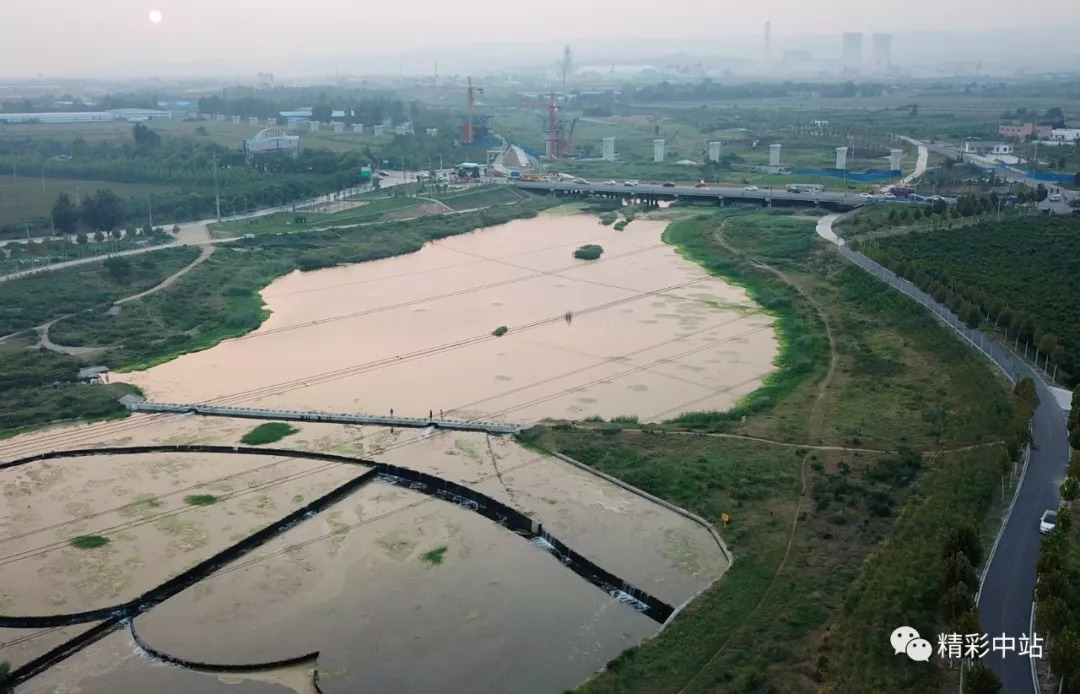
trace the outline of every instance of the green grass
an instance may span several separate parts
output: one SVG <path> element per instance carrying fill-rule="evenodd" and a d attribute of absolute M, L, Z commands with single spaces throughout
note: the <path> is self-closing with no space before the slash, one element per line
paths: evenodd
<path fill-rule="evenodd" d="M 286 423 L 278 422 L 268 422 L 259 425 L 245 434 L 241 438 L 241 442 L 246 445 L 253 446 L 266 444 L 276 442 L 299 431 L 300 430 Z"/>
<path fill-rule="evenodd" d="M 426 563 L 433 565 L 439 565 L 444 561 L 444 557 L 449 548 L 445 545 L 441 545 L 421 555 L 420 559 Z"/>
<path fill-rule="evenodd" d="M 196 259 L 201 251 L 193 246 L 161 250 L 126 258 L 131 271 L 129 276 L 111 274 L 104 262 L 92 262 L 56 271 L 40 273 L 0 283 L 0 336 L 37 326 L 57 317 L 109 304 L 118 299 L 139 293 L 155 286 Z"/>
<path fill-rule="evenodd" d="M 338 212 L 324 213 L 301 210 L 279 213 L 243 220 L 213 225 L 214 236 L 227 237 L 249 234 L 285 234 L 320 229 L 379 222 L 389 213 L 424 204 L 426 201 L 411 197 L 392 197 L 367 198 L 362 205 Z"/>
<path fill-rule="evenodd" d="M 81 549 L 93 549 L 102 547 L 109 544 L 110 540 L 106 537 L 98 535 L 81 535 L 73 537 L 69 540 L 69 544 L 74 547 Z"/>
<path fill-rule="evenodd" d="M 178 186 L 165 184 L 125 183 L 97 180 L 74 180 L 45 177 L 43 190 L 40 169 L 19 171 L 17 177 L 12 177 L 10 169 L 0 175 L 0 225 L 25 219 L 41 217 L 48 217 L 59 193 L 66 191 L 74 202 L 77 194 L 82 198 L 92 194 L 99 189 L 109 188 L 122 197 L 143 197 L 153 193 L 172 193 Z M 125 134 L 130 140 L 130 123 L 125 128 Z"/>
<path fill-rule="evenodd" d="M 210 494 L 194 494 L 190 495 L 186 495 L 184 498 L 185 503 L 195 506 L 206 506 L 214 504 L 218 501 L 218 497 Z"/>
<path fill-rule="evenodd" d="M 494 205 L 521 203 L 522 197 L 511 189 L 503 185 L 492 185 L 461 191 L 453 191 L 440 194 L 423 196 L 439 200 L 456 211 L 486 207 Z"/>

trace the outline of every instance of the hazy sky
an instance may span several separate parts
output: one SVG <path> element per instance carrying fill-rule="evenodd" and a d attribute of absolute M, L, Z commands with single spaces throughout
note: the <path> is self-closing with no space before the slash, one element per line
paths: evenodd
<path fill-rule="evenodd" d="M 644 36 L 680 38 L 761 34 L 765 20 L 771 20 L 775 47 L 782 47 L 783 35 L 836 34 L 844 30 L 901 32 L 923 29 L 971 31 L 1052 24 L 1052 16 L 1072 17 L 1077 0 L 1041 0 L 1037 12 L 1021 12 L 1015 3 L 1002 0 L 774 0 L 762 3 L 708 0 L 545 0 L 536 3 L 523 0 L 414 0 L 410 2 L 345 0 L 61 0 L 1 0 L 3 11 L 0 27 L 0 76 L 91 76 L 95 73 L 145 73 L 145 63 L 182 63 L 205 60 L 266 58 L 279 65 L 291 56 L 344 56 L 413 50 L 424 46 L 494 41 L 512 42 L 567 41 L 581 45 L 590 39 Z M 161 10 L 165 21 L 156 25 L 147 20 L 150 10 Z"/>

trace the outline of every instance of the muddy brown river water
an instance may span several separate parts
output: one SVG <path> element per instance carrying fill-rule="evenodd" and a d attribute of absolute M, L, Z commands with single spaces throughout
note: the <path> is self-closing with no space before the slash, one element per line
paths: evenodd
<path fill-rule="evenodd" d="M 634 414 L 644 420 L 669 418 L 682 411 L 726 408 L 759 384 L 777 351 L 769 317 L 758 313 L 743 291 L 710 277 L 661 241 L 664 222 L 636 220 L 622 233 L 580 215 L 547 215 L 436 242 L 409 256 L 281 278 L 263 292 L 271 317 L 258 332 L 126 377 L 157 401 L 190 402 L 227 398 L 231 405 L 426 415 L 427 411 L 515 421 Z M 134 620 L 145 642 L 175 656 L 214 663 L 259 662 L 316 651 L 324 692 L 553 692 L 568 689 L 659 626 L 583 580 L 542 549 L 466 509 L 401 488 L 374 483 Z M 52 614 L 95 608 L 130 599 L 364 470 L 295 459 L 238 455 L 173 453 L 52 460 L 5 472 L 0 520 L 0 612 L 11 615 Z M 707 531 L 682 516 L 556 459 L 525 450 L 506 437 L 324 424 L 297 424 L 300 431 L 274 446 L 369 457 L 420 470 L 472 487 L 535 518 L 560 540 L 623 579 L 673 605 L 681 605 L 727 569 L 723 554 Z M 226 676 L 192 672 L 154 662 L 122 630 L 20 687 L 20 692 L 312 692 L 309 667 Z M 127 420 L 48 430 L 0 443 L 0 460 L 65 447 L 162 443 L 236 443 L 257 422 L 219 418 L 137 415 Z M 0 658 L 21 664 L 86 627 L 73 627 L 22 641 L 15 630 L 0 630 Z M 92 551 L 69 547 L 66 538 L 94 532 L 110 536 L 110 545 Z M 600 261 L 575 261 L 570 253 L 587 242 L 606 249 Z M 218 494 L 219 502 L 202 508 L 184 503 L 187 493 Z M 501 339 L 488 336 L 500 324 L 511 328 Z"/>
<path fill-rule="evenodd" d="M 274 282 L 262 293 L 272 316 L 254 333 L 125 378 L 142 387 L 151 400 L 203 402 L 229 396 L 230 402 L 263 407 L 306 408 L 424 416 L 429 411 L 516 421 L 636 414 L 642 421 L 673 416 L 684 410 L 725 409 L 758 385 L 778 352 L 769 317 L 755 312 L 744 291 L 709 276 L 661 240 L 665 222 L 634 220 L 622 233 L 582 215 L 545 215 L 434 242 L 415 254 L 311 273 L 293 273 Z M 597 261 L 573 260 L 573 249 L 588 242 L 602 245 L 605 254 Z M 501 325 L 510 329 L 502 338 L 480 339 Z"/>

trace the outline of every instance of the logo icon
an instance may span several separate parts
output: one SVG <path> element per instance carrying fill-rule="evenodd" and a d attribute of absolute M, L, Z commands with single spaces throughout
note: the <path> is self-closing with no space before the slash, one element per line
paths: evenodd
<path fill-rule="evenodd" d="M 927 662 L 933 652 L 933 646 L 925 639 L 921 638 L 917 630 L 908 626 L 900 626 L 893 631 L 890 637 L 890 643 L 894 649 L 894 654 L 905 654 L 914 661 Z"/>

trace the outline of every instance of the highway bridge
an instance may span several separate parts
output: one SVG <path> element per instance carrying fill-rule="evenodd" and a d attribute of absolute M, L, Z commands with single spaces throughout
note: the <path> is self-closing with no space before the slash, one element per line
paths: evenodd
<path fill-rule="evenodd" d="M 554 182 L 534 181 L 514 181 L 509 183 L 519 189 L 550 193 L 563 196 L 620 198 L 635 200 L 647 205 L 664 200 L 676 200 L 710 202 L 720 205 L 729 203 L 754 204 L 765 206 L 816 206 L 836 211 L 844 211 L 875 202 L 885 201 L 882 197 L 867 197 L 860 193 L 846 191 L 790 192 L 784 188 L 720 186 L 699 187 L 688 185 L 665 186 L 661 184 L 644 183 L 630 186 L 623 183 L 610 184 L 593 182 L 577 183 L 569 181 Z M 914 203 L 903 198 L 897 198 L 894 202 Z"/>

